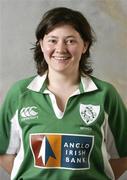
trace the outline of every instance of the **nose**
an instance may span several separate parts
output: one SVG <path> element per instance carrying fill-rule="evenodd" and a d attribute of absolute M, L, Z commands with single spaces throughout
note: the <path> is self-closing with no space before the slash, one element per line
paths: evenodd
<path fill-rule="evenodd" d="M 59 53 L 65 53 L 67 50 L 66 45 L 64 41 L 59 41 L 56 45 L 56 52 Z"/>

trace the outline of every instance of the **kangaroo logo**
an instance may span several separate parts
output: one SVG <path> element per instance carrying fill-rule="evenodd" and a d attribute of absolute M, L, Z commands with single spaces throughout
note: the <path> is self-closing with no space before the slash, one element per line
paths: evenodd
<path fill-rule="evenodd" d="M 38 114 L 37 110 L 36 112 L 37 107 L 35 106 L 28 107 L 30 106 L 26 107 L 23 107 L 20 112 L 21 117 L 27 119 L 35 118 Z"/>

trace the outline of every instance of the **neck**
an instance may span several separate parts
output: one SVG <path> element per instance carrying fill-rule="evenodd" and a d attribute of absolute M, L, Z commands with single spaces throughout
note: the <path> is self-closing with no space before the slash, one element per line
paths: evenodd
<path fill-rule="evenodd" d="M 75 72 L 75 74 L 68 75 L 70 74 L 63 75 L 65 74 L 54 72 L 56 73 L 50 73 L 49 71 L 48 76 L 48 89 L 55 95 L 56 99 L 59 109 L 61 109 L 61 111 L 64 111 L 65 107 L 65 105 L 70 95 L 73 95 L 71 94 L 75 92 L 74 91 L 78 88 L 79 84 L 79 73 L 78 76 Z"/>
<path fill-rule="evenodd" d="M 78 85 L 80 80 L 79 74 L 75 73 L 76 74 L 66 74 L 66 75 L 61 73 L 57 73 L 56 71 L 56 73 L 52 75 L 53 74 L 49 72 L 48 75 L 48 86 L 51 87 L 60 87 L 62 90 L 62 87 L 66 87 Z"/>

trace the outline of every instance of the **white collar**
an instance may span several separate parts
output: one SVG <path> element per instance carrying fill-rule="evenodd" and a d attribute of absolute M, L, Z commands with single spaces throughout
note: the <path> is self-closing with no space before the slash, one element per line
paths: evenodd
<path fill-rule="evenodd" d="M 39 92 L 42 88 L 43 90 L 43 87 L 45 83 L 45 81 L 47 77 L 47 73 L 42 76 L 38 75 L 31 81 L 31 83 L 26 87 L 29 89 L 33 91 Z M 90 76 L 84 76 L 86 77 L 81 76 L 81 82 L 83 90 L 81 91 L 85 92 L 89 92 L 94 91 L 98 89 L 96 85 Z"/>

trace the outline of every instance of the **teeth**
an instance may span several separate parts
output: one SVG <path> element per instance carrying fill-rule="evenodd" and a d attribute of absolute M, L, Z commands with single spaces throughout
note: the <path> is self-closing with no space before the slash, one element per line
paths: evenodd
<path fill-rule="evenodd" d="M 69 58 L 67 57 L 53 57 L 57 60 L 67 60 Z"/>

